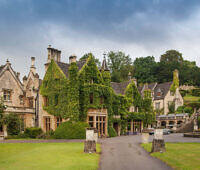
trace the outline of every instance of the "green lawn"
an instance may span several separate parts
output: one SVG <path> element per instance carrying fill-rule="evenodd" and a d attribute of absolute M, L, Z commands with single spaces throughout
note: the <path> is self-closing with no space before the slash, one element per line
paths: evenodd
<path fill-rule="evenodd" d="M 15 169 L 16 170 L 50 170 L 54 169 L 77 170 L 97 170 L 99 161 L 100 154 L 86 154 L 83 152 L 84 144 L 82 143 L 18 143 L 14 144 L 4 143 L 0 143 L 0 169 L 5 170 L 11 170 Z M 100 152 L 100 145 L 97 145 L 97 152 Z"/>
<path fill-rule="evenodd" d="M 200 97 L 188 95 L 187 94 L 184 98 L 184 102 L 188 103 L 189 102 L 198 102 L 200 98 Z"/>
<path fill-rule="evenodd" d="M 153 153 L 150 155 L 160 159 L 165 162 L 172 167 L 176 169 L 185 170 L 200 170 L 200 143 L 166 143 L 166 152 L 164 153 Z M 149 152 L 152 150 L 151 149 L 152 144 L 150 143 L 148 144 L 142 144 L 143 148 Z"/>

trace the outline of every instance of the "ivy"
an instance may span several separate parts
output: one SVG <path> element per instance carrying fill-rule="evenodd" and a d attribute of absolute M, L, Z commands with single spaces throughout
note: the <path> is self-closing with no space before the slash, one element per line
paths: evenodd
<path fill-rule="evenodd" d="M 173 82 L 170 88 L 170 90 L 174 95 L 176 91 L 176 90 L 179 86 L 179 81 L 178 74 L 178 70 L 175 70 L 173 73 Z"/>
<path fill-rule="evenodd" d="M 136 107 L 139 107 L 140 109 L 142 102 L 142 98 L 136 86 L 134 81 L 132 80 L 131 82 L 127 87 L 125 91 L 125 95 L 127 98 L 130 105 L 130 106 L 132 105 Z"/>

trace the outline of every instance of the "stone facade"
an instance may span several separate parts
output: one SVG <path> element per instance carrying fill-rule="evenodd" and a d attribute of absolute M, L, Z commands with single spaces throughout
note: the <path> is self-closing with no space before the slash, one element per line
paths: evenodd
<path fill-rule="evenodd" d="M 23 80 L 23 84 L 20 80 L 19 73 L 16 73 L 11 66 L 11 62 L 7 61 L 6 65 L 0 66 L 0 96 L 2 96 L 6 107 L 5 114 L 14 113 L 20 116 L 24 121 L 25 128 L 27 127 L 31 127 L 35 126 L 36 110 L 36 104 L 37 96 L 39 88 L 39 76 L 36 72 L 36 70 L 34 64 L 35 59 L 33 56 L 31 59 L 32 62 L 30 70 L 28 77 L 24 77 Z"/>

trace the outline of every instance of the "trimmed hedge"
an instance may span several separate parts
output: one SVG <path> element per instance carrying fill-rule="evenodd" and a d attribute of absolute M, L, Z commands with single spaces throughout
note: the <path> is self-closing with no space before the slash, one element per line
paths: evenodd
<path fill-rule="evenodd" d="M 31 138 L 35 138 L 43 133 L 42 129 L 41 128 L 33 127 L 29 127 L 31 128 L 26 128 L 24 134 L 26 137 Z"/>
<path fill-rule="evenodd" d="M 117 134 L 114 128 L 112 127 L 108 127 L 108 131 L 109 137 L 116 137 L 117 135 Z"/>
<path fill-rule="evenodd" d="M 63 123 L 56 129 L 53 137 L 57 139 L 85 139 L 86 137 L 86 128 L 90 126 L 85 122 L 74 122 L 68 121 Z"/>

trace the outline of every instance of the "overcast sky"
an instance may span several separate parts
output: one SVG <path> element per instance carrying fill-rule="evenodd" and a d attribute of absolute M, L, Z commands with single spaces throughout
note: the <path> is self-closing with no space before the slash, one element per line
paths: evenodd
<path fill-rule="evenodd" d="M 5 64 L 7 57 L 10 61 L 15 71 L 21 72 L 21 77 L 25 75 L 29 71 L 30 63 L 30 56 L 36 57 L 36 66 L 41 78 L 44 76 L 44 64 L 47 59 L 47 48 L 49 44 L 62 51 L 62 61 L 68 62 L 68 58 L 71 54 L 75 54 L 80 58 L 84 53 L 92 52 L 97 58 L 102 59 L 102 54 L 111 50 L 118 51 L 122 51 L 130 55 L 133 60 L 137 57 L 146 56 L 154 56 L 158 62 L 161 54 L 170 49 L 175 49 L 183 53 L 184 59 L 195 61 L 200 66 L 200 0 L 0 0 L 0 65 Z"/>

